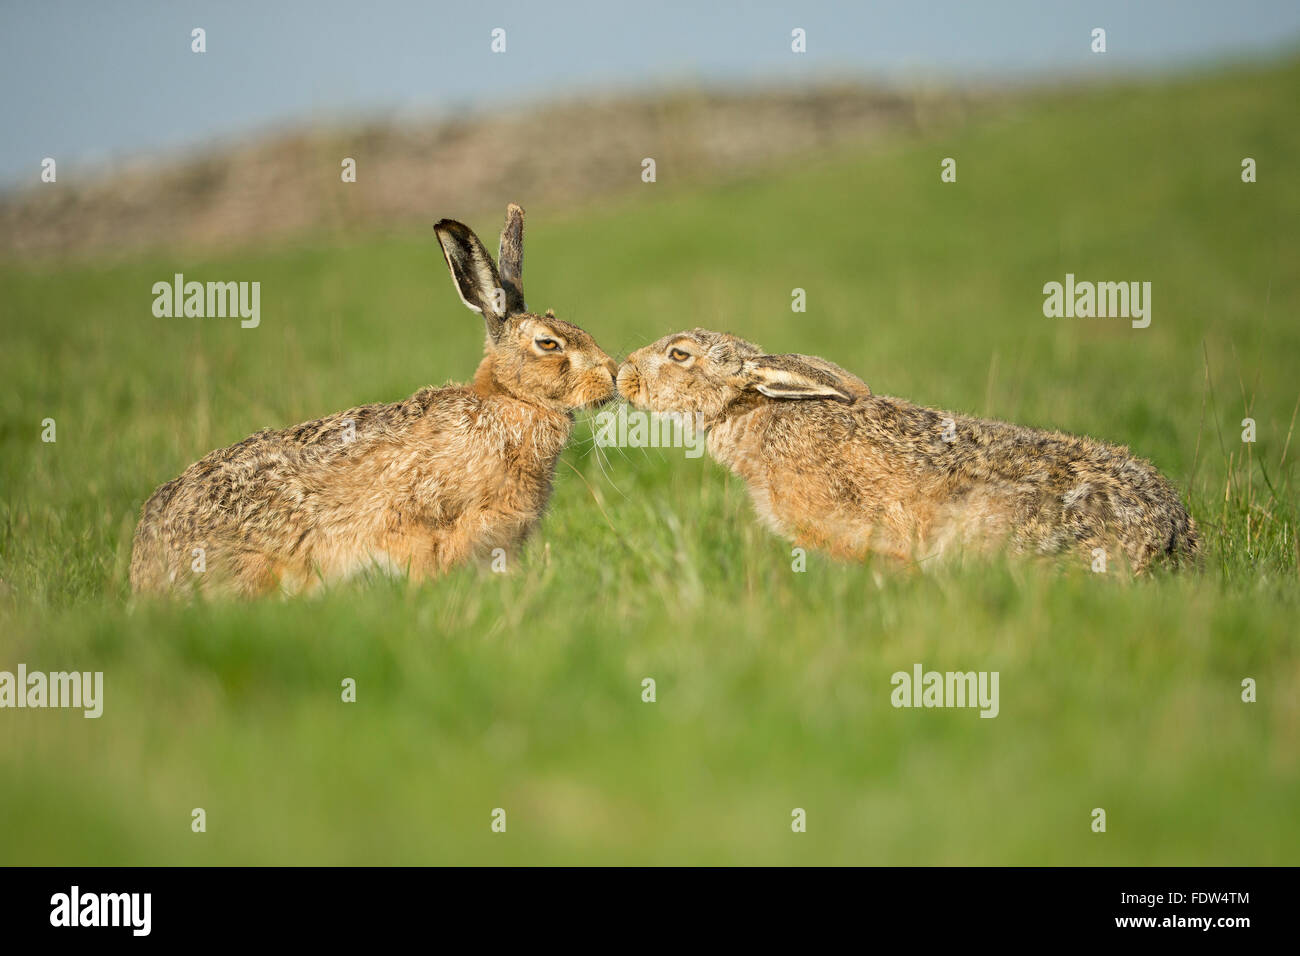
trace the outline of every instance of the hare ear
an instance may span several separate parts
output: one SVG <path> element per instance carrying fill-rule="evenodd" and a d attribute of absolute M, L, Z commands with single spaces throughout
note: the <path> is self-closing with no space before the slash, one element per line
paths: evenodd
<path fill-rule="evenodd" d="M 524 212 L 519 205 L 512 203 L 507 206 L 506 220 L 501 234 L 498 258 L 501 284 L 506 294 L 506 306 L 508 314 L 522 313 L 527 311 L 522 286 L 522 275 Z"/>
<path fill-rule="evenodd" d="M 764 355 L 744 360 L 739 378 L 741 384 L 769 397 L 783 399 L 829 399 L 847 403 L 854 402 L 853 390 L 828 370 L 812 363 L 800 355 L 787 354 L 783 355 Z"/>
<path fill-rule="evenodd" d="M 489 336 L 494 342 L 499 338 L 507 310 L 507 293 L 502 287 L 496 268 L 489 254 L 473 231 L 460 222 L 445 219 L 438 222 L 434 227 L 459 295 L 466 306 L 484 316 Z"/>

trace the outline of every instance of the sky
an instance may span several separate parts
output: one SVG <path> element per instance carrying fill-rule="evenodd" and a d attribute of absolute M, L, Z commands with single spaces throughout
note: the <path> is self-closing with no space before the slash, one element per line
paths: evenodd
<path fill-rule="evenodd" d="M 1191 69 L 1217 61 L 1260 58 L 1300 49 L 1300 0 L 892 0 L 683 2 L 679 0 L 518 2 L 411 0 L 218 0 L 0 0 L 0 186 L 38 182 L 42 158 L 89 165 L 180 150 L 284 127 L 379 117 L 412 118 L 505 108 L 565 95 L 588 95 L 676 86 L 784 85 L 830 78 L 859 78 L 887 82 L 1016 80 Z M 1106 28 L 1107 54 L 1090 52 L 1092 28 Z M 806 30 L 807 53 L 791 53 L 791 29 Z M 191 52 L 191 30 L 205 29 L 207 52 Z M 491 52 L 493 29 L 505 29 L 506 52 Z"/>

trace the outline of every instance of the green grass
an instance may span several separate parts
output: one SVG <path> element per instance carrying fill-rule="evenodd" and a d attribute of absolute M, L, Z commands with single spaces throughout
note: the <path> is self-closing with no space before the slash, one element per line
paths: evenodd
<path fill-rule="evenodd" d="M 1300 390 L 1299 66 L 1292 65 L 1163 84 L 1055 94 L 978 125 L 841 154 L 725 185 L 659 183 L 593 210 L 529 205 L 528 300 L 585 326 L 614 355 L 695 324 L 732 330 L 775 350 L 820 353 L 860 374 L 878 391 L 957 410 L 1081 432 L 1130 445 L 1184 488 L 1208 546 L 1203 572 L 1138 580 L 997 561 L 908 575 L 811 556 L 805 574 L 792 573 L 789 545 L 758 528 L 742 485 L 715 464 L 669 451 L 617 451 L 603 470 L 581 423 L 542 530 L 508 576 L 469 567 L 423 587 L 389 580 L 356 583 L 310 600 L 134 607 L 125 581 L 132 528 L 144 497 L 203 453 L 251 433 L 471 375 L 480 350 L 481 327 L 456 299 L 430 232 L 402 239 L 362 237 L 199 260 L 159 253 L 123 265 L 0 269 L 4 343 L 0 372 L 0 668 L 103 670 L 107 691 L 101 720 L 66 711 L 0 710 L 0 863 L 917 863 L 1254 864 L 1300 860 L 1300 577 L 1297 570 L 1296 446 L 1283 453 Z M 179 270 L 191 278 L 262 281 L 262 327 L 243 331 L 235 320 L 152 318 L 150 286 Z M 892 708 L 890 674 L 918 662 L 937 670 L 998 670 L 1001 714 Z M 1153 282 L 1153 323 L 1042 317 L 1042 284 L 1064 277 Z M 942 157 L 958 159 L 958 184 L 938 182 Z M 1258 160 L 1259 183 L 1240 183 L 1241 157 Z M 1259 425 L 1255 446 L 1239 440 L 1246 409 Z M 790 313 L 792 288 L 807 289 L 808 313 Z M 808 833 L 790 832 L 792 808 L 808 811 Z M 207 810 L 207 833 L 190 832 L 191 808 Z M 1090 832 L 1092 808 L 1108 811 L 1107 833 Z M 471 223 L 489 234 L 501 210 L 486 210 Z M 57 419 L 57 443 L 39 441 L 43 418 Z M 357 703 L 340 702 L 342 678 L 357 680 Z M 489 832 L 495 807 L 507 810 L 507 834 Z M 1258 681 L 1258 703 L 1240 701 L 1244 677 Z M 640 700 L 645 677 L 657 680 L 657 702 Z"/>

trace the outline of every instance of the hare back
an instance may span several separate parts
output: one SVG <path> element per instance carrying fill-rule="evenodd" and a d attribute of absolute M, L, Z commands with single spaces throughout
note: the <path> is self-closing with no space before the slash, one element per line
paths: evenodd
<path fill-rule="evenodd" d="M 464 387 L 425 388 L 402 402 L 361 406 L 285 429 L 261 431 L 234 445 L 212 452 L 158 489 L 143 508 L 133 551 L 131 578 L 136 591 L 194 588 L 252 594 L 276 588 L 299 592 L 372 566 L 432 574 L 497 547 L 514 548 L 539 520 L 550 494 L 555 464 L 570 432 L 568 416 L 500 395 L 484 397 Z"/>
<path fill-rule="evenodd" d="M 1177 561 L 1195 556 L 1200 546 L 1194 525 L 1173 486 L 1147 461 L 1134 457 L 1127 449 L 1085 437 L 948 413 L 886 396 L 870 396 L 845 404 L 823 401 L 765 402 L 714 427 L 708 440 L 712 454 L 747 479 L 758 511 L 773 530 L 848 557 L 882 551 L 904 560 L 932 557 L 954 549 L 985 549 L 1009 544 L 1014 550 L 1046 554 L 1102 548 L 1112 560 L 1120 555 L 1139 571 L 1161 557 Z"/>

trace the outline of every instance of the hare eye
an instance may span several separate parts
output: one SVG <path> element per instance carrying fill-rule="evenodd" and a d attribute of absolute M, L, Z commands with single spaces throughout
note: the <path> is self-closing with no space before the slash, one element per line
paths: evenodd
<path fill-rule="evenodd" d="M 682 349 L 674 347 L 669 352 L 669 357 L 674 361 L 679 362 L 683 362 L 690 358 L 690 353 Z"/>
<path fill-rule="evenodd" d="M 551 352 L 559 350 L 560 344 L 557 340 L 549 338 L 537 338 L 534 343 L 544 351 Z"/>

